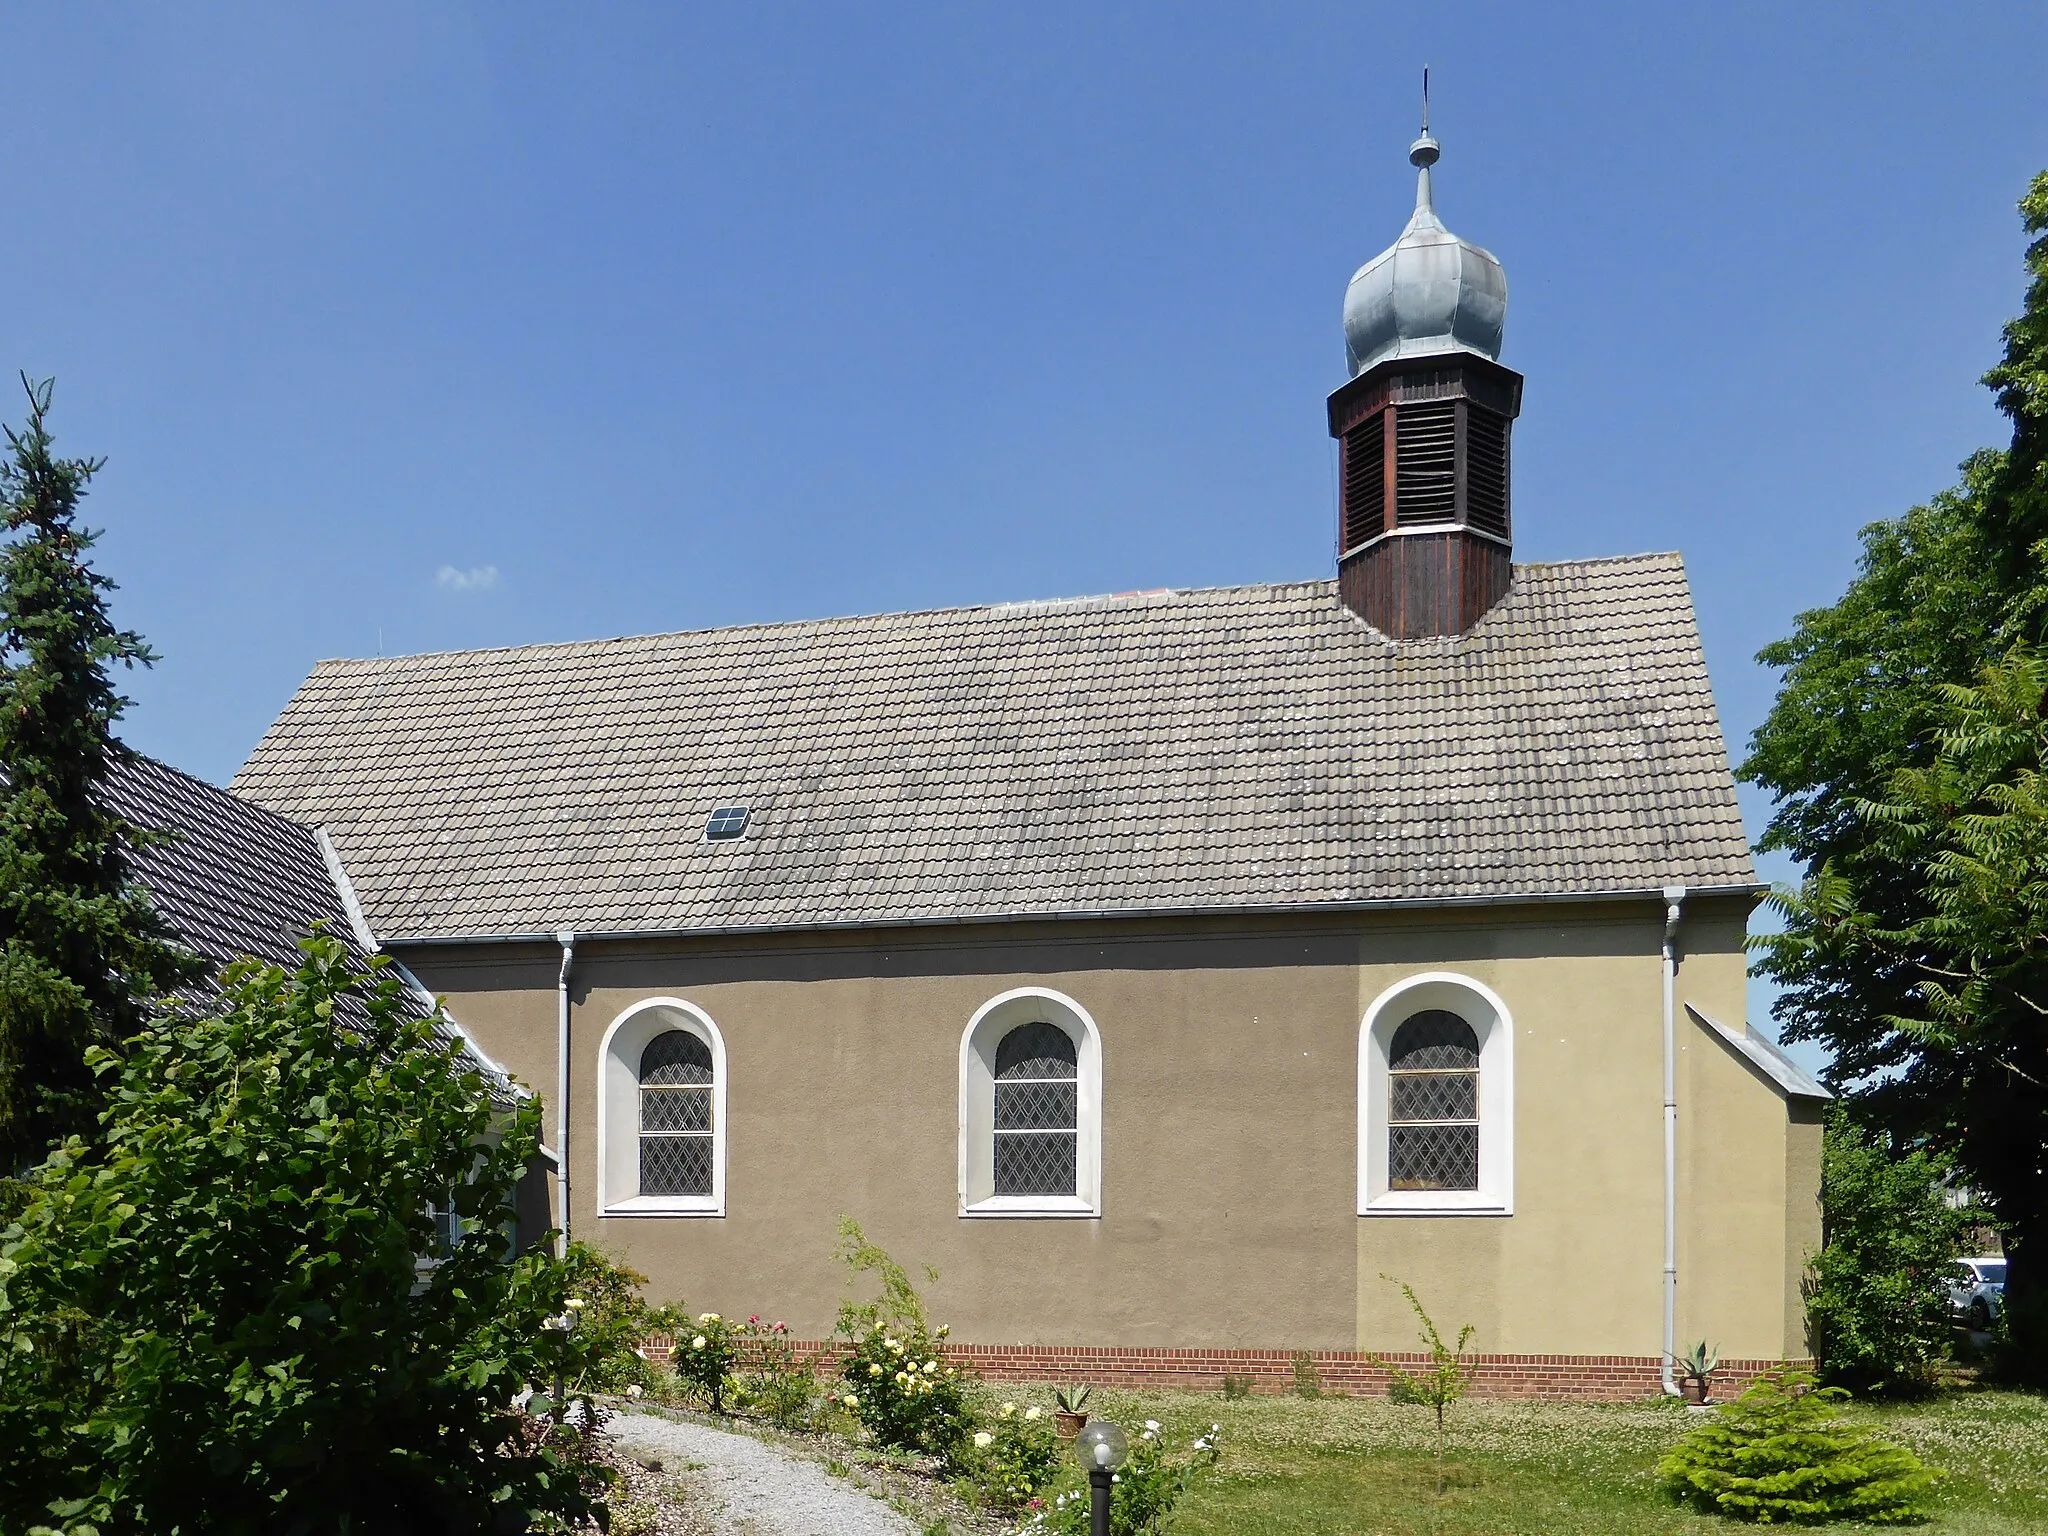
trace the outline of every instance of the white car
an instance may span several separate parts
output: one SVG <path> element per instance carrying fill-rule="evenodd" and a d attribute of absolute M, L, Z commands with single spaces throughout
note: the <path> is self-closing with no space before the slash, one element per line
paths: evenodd
<path fill-rule="evenodd" d="M 1959 1260 L 1953 1265 L 1945 1282 L 1952 1312 L 1973 1331 L 1987 1332 L 2002 1312 L 2007 1263 L 2002 1257 L 1988 1256 Z"/>

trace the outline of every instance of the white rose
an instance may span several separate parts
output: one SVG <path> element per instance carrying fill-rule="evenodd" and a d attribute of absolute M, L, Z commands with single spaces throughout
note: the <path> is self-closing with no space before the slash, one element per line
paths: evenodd
<path fill-rule="evenodd" d="M 993 1441 L 993 1435 L 986 1431 L 977 1431 L 973 1438 L 975 1446 L 980 1449 L 986 1449 Z"/>
<path fill-rule="evenodd" d="M 1034 1421 L 1040 1418 L 1042 1410 L 1036 1406 L 1032 1406 L 1026 1409 L 1024 1417 L 1028 1421 Z"/>
<path fill-rule="evenodd" d="M 707 1341 L 705 1336 L 700 1334 L 694 1337 L 692 1344 L 692 1348 L 702 1350 L 706 1345 Z"/>
<path fill-rule="evenodd" d="M 1161 1426 L 1158 1421 L 1146 1420 L 1144 1426 L 1146 1430 L 1156 1433 L 1160 1430 Z"/>

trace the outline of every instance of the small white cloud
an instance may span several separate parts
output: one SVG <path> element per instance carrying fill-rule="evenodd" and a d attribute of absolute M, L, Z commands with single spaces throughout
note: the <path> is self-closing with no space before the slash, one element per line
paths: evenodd
<path fill-rule="evenodd" d="M 475 567 L 463 570 L 450 565 L 442 565 L 436 573 L 436 585 L 442 590 L 461 592 L 490 589 L 498 585 L 499 571 L 494 565 Z"/>

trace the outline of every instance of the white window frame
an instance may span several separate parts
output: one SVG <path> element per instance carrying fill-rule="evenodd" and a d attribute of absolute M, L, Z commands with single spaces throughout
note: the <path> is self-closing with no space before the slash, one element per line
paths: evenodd
<path fill-rule="evenodd" d="M 1361 1025 L 1358 1070 L 1358 1208 L 1360 1216 L 1471 1215 L 1512 1215 L 1514 1206 L 1514 1137 L 1513 1020 L 1503 1000 L 1483 983 L 1452 972 L 1425 972 L 1406 978 L 1383 991 L 1368 1010 Z M 1473 1190 L 1393 1190 L 1388 1187 L 1389 1091 L 1389 1049 L 1394 1032 L 1416 1013 L 1440 1009 L 1455 1014 L 1471 1026 L 1479 1043 L 1479 1186 Z"/>
<path fill-rule="evenodd" d="M 723 1217 L 726 1213 L 727 1121 L 726 1109 L 727 1059 L 721 1032 L 708 1012 L 682 998 L 658 997 L 638 1001 L 615 1018 L 605 1032 L 597 1055 L 598 1117 L 597 1199 L 604 1217 Z M 639 1068 L 642 1051 L 657 1035 L 678 1028 L 703 1040 L 710 1050 L 713 1070 L 712 1099 L 713 1182 L 709 1196 L 639 1194 L 640 1087 Z"/>
<path fill-rule="evenodd" d="M 1067 995 L 1046 988 L 1026 986 L 1006 992 L 985 1002 L 970 1019 L 961 1038 L 959 1080 L 959 1215 L 967 1217 L 1098 1218 L 1101 1212 L 1102 1053 L 1099 1027 L 1085 1008 Z M 998 1045 L 1011 1029 L 1032 1022 L 1046 1022 L 1064 1031 L 1075 1044 L 1077 1071 L 1077 1145 L 1076 1194 L 1069 1196 L 997 1195 L 993 1193 L 995 1062 Z"/>

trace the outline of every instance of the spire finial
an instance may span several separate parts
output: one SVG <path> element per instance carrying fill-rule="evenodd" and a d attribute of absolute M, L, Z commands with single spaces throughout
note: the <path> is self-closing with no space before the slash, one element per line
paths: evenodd
<path fill-rule="evenodd" d="M 1423 72 L 1422 106 L 1420 135 L 1411 145 L 1409 156 L 1411 163 L 1418 168 L 1417 210 L 1433 210 L 1430 169 L 1440 156 L 1440 145 L 1429 133 L 1428 109 L 1429 69 L 1425 64 Z"/>

